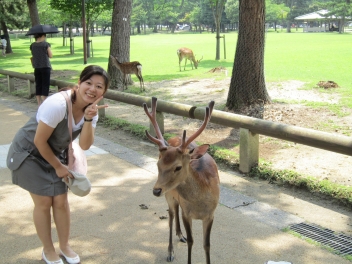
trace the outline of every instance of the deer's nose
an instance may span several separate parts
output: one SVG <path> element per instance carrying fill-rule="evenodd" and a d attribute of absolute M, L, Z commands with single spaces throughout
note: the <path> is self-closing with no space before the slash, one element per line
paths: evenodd
<path fill-rule="evenodd" d="M 158 197 L 161 195 L 162 189 L 158 188 L 159 189 L 153 189 L 153 194 Z"/>

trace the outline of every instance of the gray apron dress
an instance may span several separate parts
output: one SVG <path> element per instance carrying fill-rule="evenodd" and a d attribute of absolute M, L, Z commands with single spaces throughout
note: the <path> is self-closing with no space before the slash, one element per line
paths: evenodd
<path fill-rule="evenodd" d="M 13 183 L 34 194 L 45 196 L 56 196 L 67 192 L 67 185 L 56 174 L 55 170 L 40 154 L 34 143 L 34 138 L 38 124 L 36 117 L 32 117 L 16 134 L 9 149 L 7 157 L 7 166 L 12 172 L 12 181 Z M 70 137 L 68 129 L 67 116 L 67 111 L 64 119 L 59 123 L 48 140 L 48 143 L 54 153 L 60 160 L 63 164 L 67 164 L 66 159 L 67 151 L 70 141 Z M 81 131 L 81 129 L 73 132 L 72 134 L 73 140 L 77 137 Z"/>

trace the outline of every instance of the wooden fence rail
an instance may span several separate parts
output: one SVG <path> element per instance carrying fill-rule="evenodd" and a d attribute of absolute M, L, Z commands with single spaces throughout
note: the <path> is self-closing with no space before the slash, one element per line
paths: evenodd
<path fill-rule="evenodd" d="M 271 137 L 306 145 L 334 152 L 352 156 L 352 140 L 350 137 L 284 124 L 235 114 L 217 110 L 213 110 L 210 122 L 229 127 L 240 129 L 240 171 L 244 173 L 249 172 L 252 167 L 258 163 L 259 157 L 259 134 Z M 158 123 L 163 133 L 164 121 L 163 113 L 167 113 L 189 118 L 203 120 L 205 112 L 205 107 L 197 107 L 189 105 L 158 100 L 157 108 L 158 116 Z M 150 108 L 151 101 L 151 97 L 140 96 L 112 90 L 108 90 L 104 97 L 105 98 L 141 107 L 145 101 Z M 0 69 L 0 74 L 7 75 L 9 92 L 14 90 L 13 78 L 27 79 L 30 82 L 34 82 L 34 76 Z M 50 84 L 60 88 L 74 85 L 73 83 L 51 79 Z M 105 109 L 101 109 L 100 116 L 105 116 Z M 33 92 L 29 91 L 30 96 Z"/>

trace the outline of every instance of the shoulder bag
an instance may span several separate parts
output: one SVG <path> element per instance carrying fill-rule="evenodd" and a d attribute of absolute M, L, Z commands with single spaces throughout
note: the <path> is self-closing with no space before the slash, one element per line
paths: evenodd
<path fill-rule="evenodd" d="M 91 184 L 89 180 L 86 176 L 87 172 L 87 162 L 86 157 L 84 152 L 77 143 L 72 141 L 72 124 L 73 120 L 72 109 L 72 103 L 66 91 L 61 92 L 65 98 L 67 102 L 68 108 L 68 126 L 71 139 L 68 150 L 68 167 L 70 172 L 74 178 L 73 179 L 69 177 L 69 181 L 68 183 L 62 180 L 67 184 L 69 188 L 75 195 L 81 196 L 85 196 L 90 193 L 91 188 Z"/>

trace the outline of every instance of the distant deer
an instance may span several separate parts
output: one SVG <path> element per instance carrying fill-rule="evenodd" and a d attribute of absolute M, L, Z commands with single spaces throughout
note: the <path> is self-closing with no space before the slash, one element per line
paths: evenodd
<path fill-rule="evenodd" d="M 152 136 L 146 131 L 148 139 L 159 146 L 158 177 L 153 189 L 153 194 L 158 197 L 164 195 L 167 201 L 169 208 L 169 241 L 167 261 L 170 262 L 174 260 L 174 254 L 172 238 L 173 221 L 175 217 L 176 230 L 176 234 L 182 242 L 187 241 L 188 249 L 188 264 L 191 264 L 191 254 L 193 242 L 192 227 L 192 219 L 200 219 L 203 223 L 203 245 L 206 257 L 206 263 L 210 264 L 210 235 L 214 216 L 214 212 L 218 204 L 220 191 L 219 186 L 220 183 L 217 166 L 214 160 L 207 152 L 209 145 L 207 144 L 197 146 L 193 141 L 202 133 L 210 119 L 211 113 L 214 105 L 214 101 L 210 102 L 207 108 L 203 123 L 199 129 L 190 138 L 186 139 L 186 131 L 184 130 L 182 138 L 176 137 L 169 139 L 166 144 L 156 120 L 156 112 L 157 98 L 152 97 L 152 111 L 149 113 L 146 103 L 143 104 L 146 115 L 148 116 L 156 132 L 156 137 Z M 188 238 L 184 237 L 181 231 L 179 217 L 179 205 L 182 210 L 182 217 L 185 230 Z"/>
<path fill-rule="evenodd" d="M 192 67 L 192 71 L 193 69 L 193 65 L 194 63 L 195 68 L 197 69 L 199 62 L 203 59 L 203 55 L 201 59 L 197 60 L 195 59 L 195 55 L 194 55 L 192 50 L 184 47 L 177 50 L 177 54 L 179 59 L 179 67 L 181 72 L 181 63 L 184 58 L 185 58 L 185 62 L 184 69 L 185 71 L 186 62 L 187 64 L 187 59 L 190 60 L 190 63 Z M 191 63 L 193 62 L 193 64 Z"/>
<path fill-rule="evenodd" d="M 125 87 L 124 89 L 127 89 L 128 78 L 128 74 L 130 74 L 134 73 L 138 78 L 140 82 L 140 90 L 142 91 L 146 90 L 144 88 L 144 83 L 142 75 L 142 64 L 137 61 L 120 63 L 114 56 L 110 55 L 111 60 L 114 66 L 118 69 L 119 69 L 123 76 L 123 83 Z"/>

